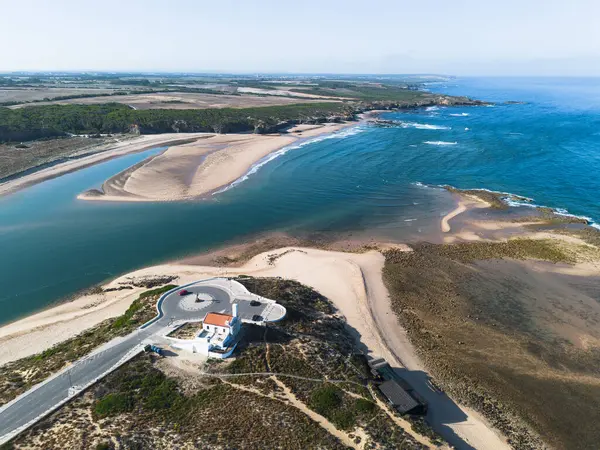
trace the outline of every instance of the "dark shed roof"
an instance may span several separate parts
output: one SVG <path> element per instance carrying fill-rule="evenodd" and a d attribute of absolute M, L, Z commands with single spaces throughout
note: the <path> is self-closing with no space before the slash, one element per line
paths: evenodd
<path fill-rule="evenodd" d="M 379 385 L 379 389 L 382 393 L 401 414 L 406 413 L 421 405 L 414 399 L 394 380 L 389 380 Z"/>

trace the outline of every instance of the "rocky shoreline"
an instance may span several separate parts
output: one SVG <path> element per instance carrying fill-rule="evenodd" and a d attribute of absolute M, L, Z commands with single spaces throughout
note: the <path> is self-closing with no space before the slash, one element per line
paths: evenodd
<path fill-rule="evenodd" d="M 433 95 L 426 97 L 416 101 L 379 101 L 359 102 L 354 105 L 349 105 L 347 112 L 330 115 L 315 116 L 299 119 L 283 120 L 275 124 L 269 125 L 262 121 L 256 124 L 253 133 L 260 134 L 277 133 L 296 125 L 303 124 L 340 123 L 351 121 L 356 121 L 361 115 L 371 113 L 375 111 L 398 111 L 415 109 L 436 106 L 443 106 L 447 107 L 458 106 L 484 106 L 491 105 L 492 103 L 461 96 Z M 386 121 L 376 119 L 377 123 L 385 123 Z"/>

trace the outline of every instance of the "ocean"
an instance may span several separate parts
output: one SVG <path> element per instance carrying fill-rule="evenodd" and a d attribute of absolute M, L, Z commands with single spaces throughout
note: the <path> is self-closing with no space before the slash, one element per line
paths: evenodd
<path fill-rule="evenodd" d="M 439 233 L 439 218 L 455 207 L 449 194 L 426 186 L 448 184 L 461 188 L 485 188 L 531 197 L 534 204 L 550 206 L 600 223 L 600 204 L 596 197 L 600 183 L 600 79 L 548 78 L 463 78 L 426 86 L 430 91 L 469 96 L 496 103 L 488 107 L 434 107 L 406 112 L 388 112 L 381 116 L 394 124 L 384 127 L 362 124 L 333 135 L 297 144 L 269 156 L 229 188 L 207 200 L 192 202 L 158 203 L 108 203 L 79 201 L 75 198 L 81 191 L 100 186 L 103 180 L 150 155 L 160 149 L 123 157 L 39 184 L 0 199 L 0 322 L 7 322 L 40 309 L 88 287 L 137 268 L 204 251 L 273 231 L 299 235 L 321 234 L 335 236 L 372 237 L 395 241 L 429 239 Z"/>

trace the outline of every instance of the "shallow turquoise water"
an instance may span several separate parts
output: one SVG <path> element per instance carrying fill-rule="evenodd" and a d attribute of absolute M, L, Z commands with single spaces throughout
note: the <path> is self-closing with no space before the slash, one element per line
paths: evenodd
<path fill-rule="evenodd" d="M 600 220 L 600 205 L 597 199 L 600 168 L 600 81 L 596 79 L 463 79 L 443 85 L 429 86 L 433 90 L 467 95 L 492 101 L 525 100 L 529 104 L 486 107 L 425 109 L 407 113 L 388 113 L 385 117 L 398 123 L 389 129 L 363 125 L 334 137 L 295 147 L 264 165 L 237 186 L 207 201 L 174 203 L 106 203 L 77 201 L 76 195 L 148 156 L 153 151 L 127 156 L 48 181 L 0 199 L 0 292 L 1 322 L 12 320 L 96 283 L 140 267 L 211 248 L 276 229 L 294 234 L 319 233 L 348 233 L 373 235 L 386 239 L 430 238 L 436 231 L 439 217 L 454 207 L 446 194 L 417 184 L 451 184 L 465 188 L 489 188 L 532 197 L 536 203 L 567 209 L 571 212 Z"/>

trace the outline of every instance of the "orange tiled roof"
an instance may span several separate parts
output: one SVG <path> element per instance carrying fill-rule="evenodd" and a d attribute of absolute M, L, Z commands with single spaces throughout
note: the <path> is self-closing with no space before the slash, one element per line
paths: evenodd
<path fill-rule="evenodd" d="M 211 313 L 206 314 L 203 324 L 213 325 L 223 327 L 229 327 L 229 322 L 233 319 L 232 315 L 221 313 Z"/>

